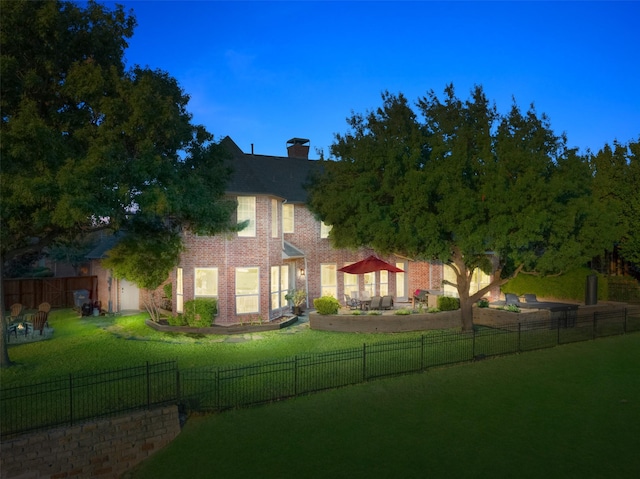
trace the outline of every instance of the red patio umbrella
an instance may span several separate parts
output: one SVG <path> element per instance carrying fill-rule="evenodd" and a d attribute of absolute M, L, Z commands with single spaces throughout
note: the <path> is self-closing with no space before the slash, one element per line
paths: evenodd
<path fill-rule="evenodd" d="M 342 267 L 337 271 L 353 274 L 363 274 L 376 271 L 385 270 L 395 273 L 400 273 L 405 271 L 372 255 L 364 259 L 353 264 Z"/>

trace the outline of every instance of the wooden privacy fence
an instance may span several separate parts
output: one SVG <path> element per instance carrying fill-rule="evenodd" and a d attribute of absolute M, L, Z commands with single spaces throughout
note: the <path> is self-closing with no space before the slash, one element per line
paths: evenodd
<path fill-rule="evenodd" d="M 21 303 L 28 309 L 36 308 L 41 302 L 46 302 L 55 308 L 70 308 L 74 306 L 73 292 L 82 289 L 89 291 L 91 299 L 97 298 L 97 276 L 79 276 L 75 277 L 25 278 L 3 280 L 4 303 L 6 308 L 15 303 Z"/>

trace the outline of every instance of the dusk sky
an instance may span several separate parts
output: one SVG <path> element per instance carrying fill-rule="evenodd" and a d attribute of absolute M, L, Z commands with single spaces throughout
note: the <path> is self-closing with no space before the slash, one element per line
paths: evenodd
<path fill-rule="evenodd" d="M 293 137 L 310 138 L 311 158 L 317 158 L 316 149 L 323 149 L 326 156 L 335 134 L 347 132 L 346 118 L 353 112 L 365 113 L 381 106 L 381 92 L 403 93 L 412 104 L 432 89 L 442 98 L 445 86 L 453 82 L 458 98 L 467 99 L 474 85 L 480 85 L 501 114 L 509 110 L 514 100 L 524 112 L 533 102 L 537 111 L 548 115 L 555 133 L 566 133 L 569 147 L 595 151 L 617 139 L 623 143 L 640 139 L 640 2 L 507 2 L 458 2 L 282 1 L 278 2 L 122 0 L 125 10 L 132 9 L 139 23 L 125 55 L 129 66 L 136 64 L 168 71 L 191 97 L 189 108 L 196 123 L 202 124 L 219 140 L 229 135 L 243 151 L 269 155 L 286 155 L 286 141 Z M 117 2 L 100 2 L 112 7 Z"/>

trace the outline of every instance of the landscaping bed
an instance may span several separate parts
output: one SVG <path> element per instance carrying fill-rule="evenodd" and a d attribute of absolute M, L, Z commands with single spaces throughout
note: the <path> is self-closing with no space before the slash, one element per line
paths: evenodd
<path fill-rule="evenodd" d="M 146 325 L 157 331 L 191 334 L 214 334 L 218 335 L 231 334 L 238 334 L 252 332 L 272 331 L 285 328 L 297 322 L 298 316 L 286 316 L 261 324 L 246 324 L 242 325 L 238 324 L 229 326 L 215 325 L 207 327 L 171 326 L 165 321 L 157 323 L 149 319 L 145 321 Z"/>

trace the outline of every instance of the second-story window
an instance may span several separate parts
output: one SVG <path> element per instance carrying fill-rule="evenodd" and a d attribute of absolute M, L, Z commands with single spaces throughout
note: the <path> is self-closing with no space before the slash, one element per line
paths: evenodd
<path fill-rule="evenodd" d="M 321 238 L 328 238 L 329 236 L 329 232 L 331 231 L 332 227 L 331 225 L 327 225 L 323 222 L 321 222 L 320 235 Z"/>
<path fill-rule="evenodd" d="M 239 237 L 256 237 L 256 197 L 247 197 L 239 196 L 237 199 L 238 204 L 237 213 L 237 218 L 238 224 L 248 220 L 248 225 L 242 230 L 237 233 Z"/>
<path fill-rule="evenodd" d="M 283 233 L 294 233 L 294 204 L 284 204 L 283 207 L 282 219 L 283 221 Z"/>

